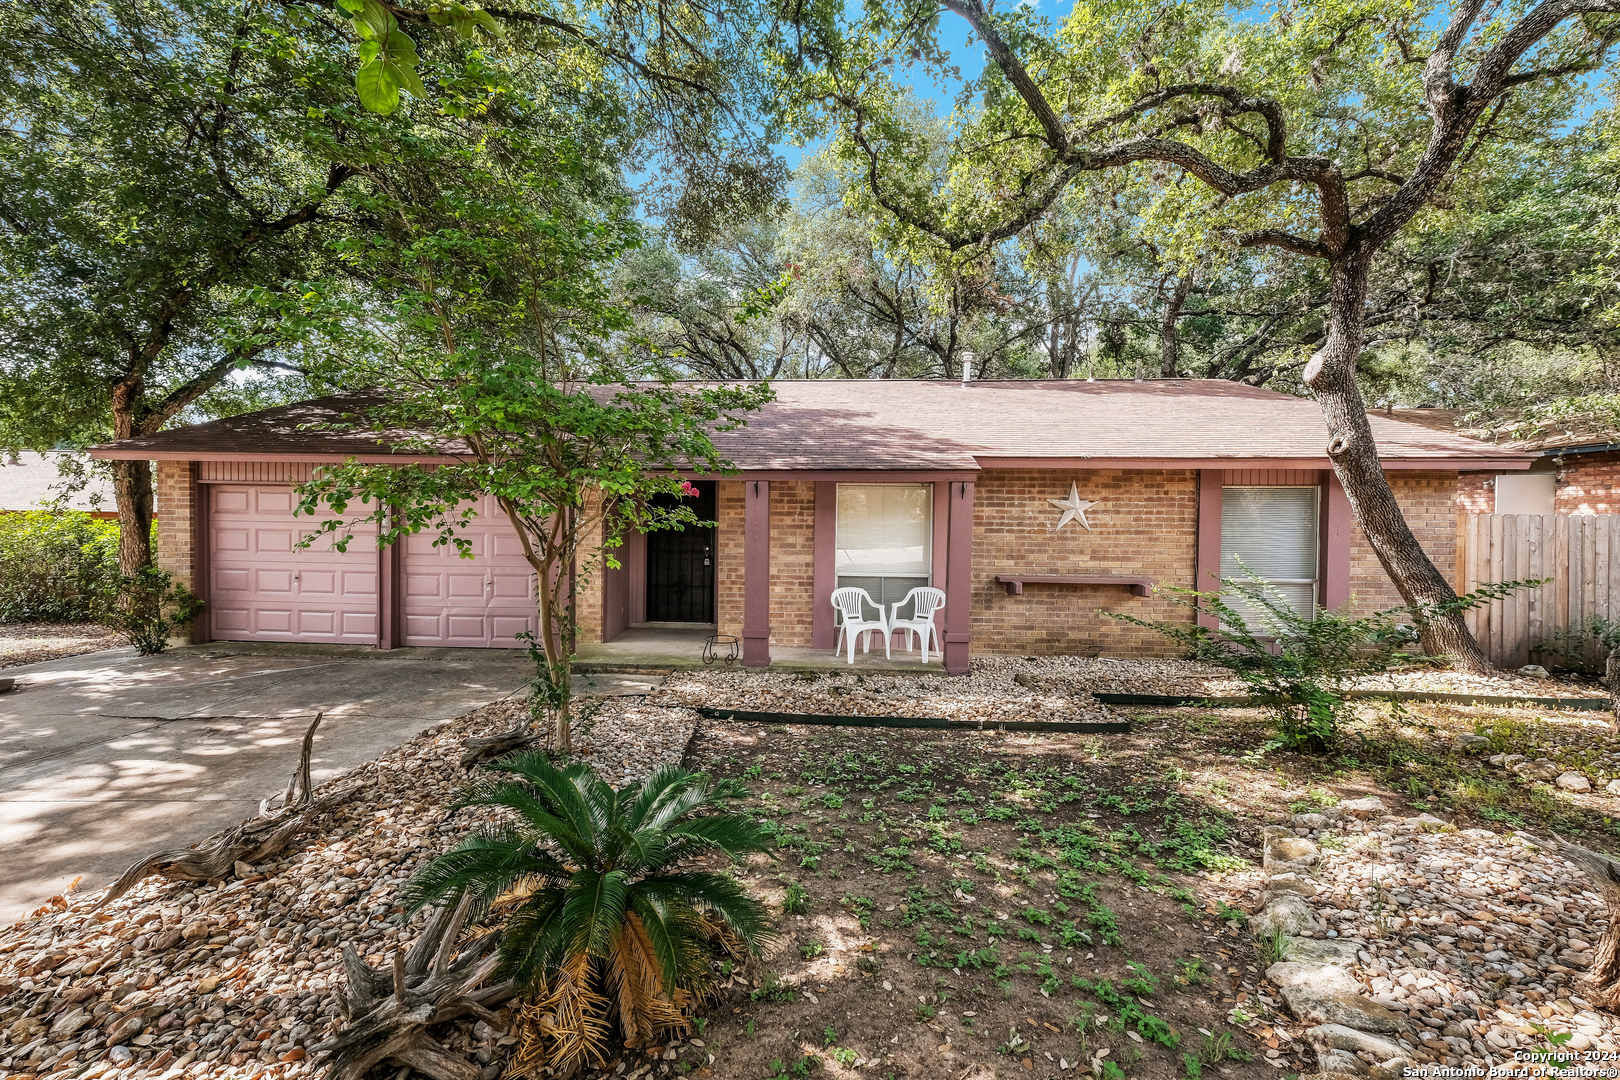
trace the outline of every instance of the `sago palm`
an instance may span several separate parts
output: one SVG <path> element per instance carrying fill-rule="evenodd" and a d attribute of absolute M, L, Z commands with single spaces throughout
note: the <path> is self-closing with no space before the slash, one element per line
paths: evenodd
<path fill-rule="evenodd" d="M 409 889 L 414 908 L 469 893 L 489 923 L 502 925 L 502 968 L 524 998 L 517 1072 L 545 1063 L 564 1070 L 587 1059 L 600 1060 L 615 1020 L 629 1046 L 641 1045 L 664 1030 L 685 1028 L 707 981 L 714 943 L 738 953 L 757 953 L 771 936 L 766 910 L 732 875 L 682 866 L 696 856 L 716 852 L 732 859 L 767 849 L 767 838 L 749 817 L 720 810 L 721 793 L 704 778 L 674 766 L 663 766 L 642 784 L 614 791 L 584 762 L 555 767 L 541 751 L 499 760 L 486 768 L 509 776 L 476 784 L 458 802 L 458 807 L 506 809 L 516 818 L 480 831 L 418 872 Z"/>

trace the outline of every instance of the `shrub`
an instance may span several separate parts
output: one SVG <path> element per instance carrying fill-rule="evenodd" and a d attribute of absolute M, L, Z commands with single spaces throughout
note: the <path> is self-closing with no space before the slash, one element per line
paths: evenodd
<path fill-rule="evenodd" d="M 1220 578 L 1221 592 L 1208 592 L 1171 588 L 1164 590 L 1175 604 L 1216 617 L 1217 629 L 1190 622 L 1168 622 L 1109 612 L 1108 616 L 1152 629 L 1185 648 L 1191 658 L 1224 667 L 1245 681 L 1258 704 L 1273 714 L 1277 734 L 1267 747 L 1323 754 L 1337 748 L 1343 723 L 1348 717 L 1347 691 L 1355 680 L 1385 671 L 1398 663 L 1429 658 L 1405 651 L 1419 636 L 1412 626 L 1441 613 L 1398 607 L 1355 618 L 1341 611 L 1321 610 L 1312 618 L 1298 613 L 1282 593 L 1252 572 L 1244 579 Z M 1491 583 L 1446 605 L 1447 611 L 1466 610 L 1525 587 L 1539 585 L 1539 580 Z M 1222 597 L 1239 593 L 1251 610 L 1250 621 Z"/>
<path fill-rule="evenodd" d="M 170 633 L 192 621 L 202 610 L 204 603 L 183 586 L 174 582 L 171 573 L 148 565 L 133 575 L 115 577 L 115 585 L 104 593 L 98 606 L 97 621 L 124 632 L 140 655 L 156 655 L 166 650 Z"/>
<path fill-rule="evenodd" d="M 54 512 L 42 510 L 0 515 L 0 622 L 90 622 L 102 616 L 105 594 L 119 584 L 117 522 L 98 520 L 87 513 L 74 511 Z"/>
<path fill-rule="evenodd" d="M 768 841 L 751 817 L 716 811 L 723 794 L 706 779 L 674 766 L 663 766 L 642 784 L 614 791 L 581 761 L 559 769 L 541 752 L 528 752 L 486 766 L 514 778 L 474 785 L 457 806 L 515 812 L 515 820 L 482 830 L 420 871 L 408 889 L 414 909 L 471 892 L 475 911 L 501 929 L 501 966 L 520 995 L 517 1055 L 510 1075 L 534 1075 L 543 1064 L 566 1074 L 588 1059 L 601 1064 L 615 1020 L 628 1046 L 639 1046 L 671 1028 L 684 1032 L 710 977 L 712 946 L 717 943 L 737 956 L 757 952 L 771 937 L 765 908 L 731 875 L 685 867 L 692 857 L 715 853 L 732 859 L 768 849 Z"/>
<path fill-rule="evenodd" d="M 1594 614 L 1586 619 L 1556 630 L 1546 639 L 1533 646 L 1531 652 L 1559 658 L 1560 666 L 1570 670 L 1592 675 L 1604 674 L 1607 658 L 1620 643 L 1620 619 L 1610 619 Z"/>

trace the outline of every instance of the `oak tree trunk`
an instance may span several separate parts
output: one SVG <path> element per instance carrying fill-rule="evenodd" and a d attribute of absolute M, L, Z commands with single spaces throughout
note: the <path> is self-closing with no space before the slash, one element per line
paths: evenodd
<path fill-rule="evenodd" d="M 1178 322 L 1193 282 L 1193 276 L 1190 270 L 1181 274 L 1171 295 L 1167 298 L 1161 321 L 1160 377 L 1166 379 L 1176 378 L 1179 370 L 1179 349 Z"/>
<path fill-rule="evenodd" d="M 152 564 L 152 463 L 148 461 L 114 461 L 112 465 L 113 483 L 113 498 L 118 508 L 118 571 L 126 576 Z"/>
<path fill-rule="evenodd" d="M 1304 379 L 1317 398 L 1329 431 L 1327 453 L 1359 524 L 1387 574 L 1408 605 L 1425 612 L 1457 599 L 1454 590 L 1428 557 L 1407 524 L 1381 466 L 1364 403 L 1355 379 L 1356 363 L 1364 343 L 1365 304 L 1373 252 L 1352 245 L 1331 263 L 1330 317 L 1326 342 L 1305 368 Z M 1458 670 L 1485 673 L 1494 669 L 1468 629 L 1460 610 L 1417 618 L 1422 647 L 1428 655 L 1447 657 Z"/>
<path fill-rule="evenodd" d="M 1598 1008 L 1611 1012 L 1620 1011 L 1620 864 L 1609 856 L 1569 843 L 1554 833 L 1558 851 L 1590 876 L 1607 908 L 1608 924 L 1588 972 L 1588 982 L 1581 990 L 1582 995 Z"/>

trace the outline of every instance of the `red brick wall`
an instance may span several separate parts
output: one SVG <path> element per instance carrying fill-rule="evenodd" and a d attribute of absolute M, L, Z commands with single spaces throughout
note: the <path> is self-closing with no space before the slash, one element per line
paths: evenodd
<path fill-rule="evenodd" d="M 1469 514 L 1494 514 L 1495 501 L 1493 488 L 1486 486 L 1497 474 L 1484 472 L 1460 473 L 1458 478 L 1456 504 L 1456 513 Z"/>
<path fill-rule="evenodd" d="M 716 591 L 716 610 L 717 634 L 739 636 L 742 632 L 744 588 L 744 482 L 740 480 L 719 480 L 717 484 Z"/>
<path fill-rule="evenodd" d="M 1151 576 L 1161 585 L 1192 586 L 1197 530 L 1197 473 L 1190 470 L 986 470 L 976 483 L 972 607 L 973 654 L 1055 654 L 1096 652 L 1115 657 L 1174 656 L 1179 652 L 1154 631 L 1104 617 L 1098 609 L 1150 618 L 1189 619 L 1187 611 L 1159 597 L 1141 598 L 1118 586 L 1026 585 L 1024 595 L 1008 596 L 994 577 L 1017 574 L 1111 574 Z M 1088 512 L 1090 532 L 1071 522 L 1059 534 L 1048 531 L 1062 513 L 1046 500 L 1067 497 L 1071 481 L 1077 484 L 1081 498 L 1100 504 Z"/>
<path fill-rule="evenodd" d="M 602 529 L 599 525 L 588 538 L 583 539 L 580 546 L 581 556 L 577 563 L 576 586 L 577 591 L 574 602 L 577 642 L 581 644 L 602 641 L 604 590 L 604 581 L 607 570 L 605 553 L 590 560 L 589 555 L 600 543 Z M 594 513 L 597 496 L 593 493 L 587 493 L 586 514 Z M 623 549 L 614 549 L 616 555 Z"/>
<path fill-rule="evenodd" d="M 1620 514 L 1620 455 L 1602 454 L 1586 457 L 1565 459 L 1566 467 L 1557 472 L 1563 482 L 1555 488 L 1555 514 Z"/>
<path fill-rule="evenodd" d="M 1406 522 L 1429 557 L 1448 581 L 1455 580 L 1458 472 L 1395 471 L 1386 474 Z M 1402 598 L 1388 578 L 1360 527 L 1356 524 L 1351 532 L 1351 611 L 1356 614 L 1365 614 L 1403 604 Z"/>
<path fill-rule="evenodd" d="M 809 646 L 812 642 L 814 567 L 814 483 L 773 481 L 770 486 L 771 542 L 771 641 L 773 646 Z M 744 590 L 744 480 L 720 480 L 717 485 L 717 521 L 716 614 L 719 634 L 740 635 L 742 631 Z"/>
<path fill-rule="evenodd" d="M 155 482 L 157 537 L 156 566 L 172 574 L 176 581 L 192 591 L 197 591 L 197 524 L 199 489 L 196 479 L 195 463 L 187 461 L 158 461 Z"/>
<path fill-rule="evenodd" d="M 814 596 L 815 486 L 813 482 L 778 482 L 770 484 L 771 534 L 771 639 L 773 646 L 811 646 Z"/>

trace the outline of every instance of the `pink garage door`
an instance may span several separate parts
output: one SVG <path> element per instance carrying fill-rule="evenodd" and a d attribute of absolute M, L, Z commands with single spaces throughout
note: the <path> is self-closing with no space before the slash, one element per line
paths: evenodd
<path fill-rule="evenodd" d="M 291 488 L 283 485 L 209 485 L 209 584 L 208 607 L 212 637 L 218 640 L 269 640 L 377 644 L 379 625 L 379 560 L 374 527 L 357 531 L 345 553 L 332 550 L 324 537 L 305 550 L 296 548 L 296 542 L 313 529 L 315 518 L 294 518 L 296 500 Z"/>
<path fill-rule="evenodd" d="M 454 545 L 433 547 L 433 535 L 425 532 L 406 537 L 402 560 L 403 644 L 408 646 L 521 647 L 514 635 L 526 630 L 536 633 L 538 626 L 531 568 L 524 558 L 517 534 L 492 497 L 480 501 L 478 518 L 462 535 L 471 542 L 474 559 L 462 558 Z"/>

